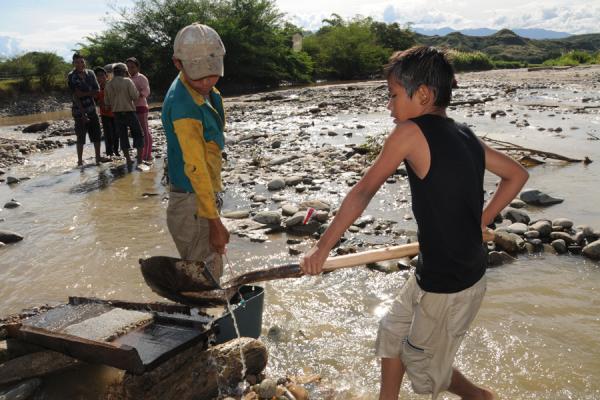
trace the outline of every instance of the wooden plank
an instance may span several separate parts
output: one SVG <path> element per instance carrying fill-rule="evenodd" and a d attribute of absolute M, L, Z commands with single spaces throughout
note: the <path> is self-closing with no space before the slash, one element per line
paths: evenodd
<path fill-rule="evenodd" d="M 18 325 L 13 325 L 9 327 L 9 334 L 13 337 L 51 349 L 72 357 L 91 363 L 109 365 L 121 369 L 129 371 L 135 374 L 143 374 L 145 367 L 136 349 L 128 345 L 114 345 L 110 343 L 94 341 L 70 335 L 52 332 L 40 328 Z"/>
<path fill-rule="evenodd" d="M 171 303 L 150 302 L 146 303 L 136 302 L 132 302 L 117 300 L 106 300 L 94 298 L 71 296 L 69 298 L 69 304 L 74 305 L 87 304 L 91 303 L 104 304 L 115 307 L 120 308 L 133 310 L 172 313 L 178 313 L 187 315 L 191 315 L 190 307 L 184 305 Z"/>

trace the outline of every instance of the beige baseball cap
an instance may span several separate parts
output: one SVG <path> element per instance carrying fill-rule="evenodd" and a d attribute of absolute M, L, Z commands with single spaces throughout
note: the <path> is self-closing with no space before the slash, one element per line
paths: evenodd
<path fill-rule="evenodd" d="M 218 33 L 209 26 L 198 23 L 194 23 L 181 29 L 177 34 L 174 43 L 174 57 L 180 60 L 187 75 L 194 80 L 213 75 L 224 76 L 223 58 L 225 54 L 225 48 Z"/>

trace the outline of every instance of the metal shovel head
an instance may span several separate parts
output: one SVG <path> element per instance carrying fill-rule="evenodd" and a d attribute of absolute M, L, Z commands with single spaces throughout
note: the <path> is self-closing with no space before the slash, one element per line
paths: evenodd
<path fill-rule="evenodd" d="M 214 279 L 205 262 L 199 261 L 188 261 L 171 257 L 157 256 L 139 260 L 143 277 L 150 288 L 156 293 L 173 301 L 185 304 L 190 304 L 190 300 L 181 294 L 181 292 L 194 291 L 206 291 L 210 292 L 219 287 L 218 282 Z"/>

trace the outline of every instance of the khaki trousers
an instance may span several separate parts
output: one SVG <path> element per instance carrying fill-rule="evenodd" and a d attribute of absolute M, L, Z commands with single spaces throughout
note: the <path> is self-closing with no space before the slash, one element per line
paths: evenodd
<path fill-rule="evenodd" d="M 209 241 L 209 230 L 208 219 L 196 216 L 197 208 L 196 195 L 193 193 L 182 193 L 170 191 L 169 196 L 169 200 L 167 210 L 167 225 L 181 258 L 185 260 L 198 261 L 202 261 L 206 262 L 213 277 L 218 281 L 222 275 L 223 271 L 223 266 L 222 257 L 211 249 Z"/>

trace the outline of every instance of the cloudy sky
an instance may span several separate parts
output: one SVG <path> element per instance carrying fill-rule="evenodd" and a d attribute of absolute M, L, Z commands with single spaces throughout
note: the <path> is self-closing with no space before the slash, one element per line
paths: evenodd
<path fill-rule="evenodd" d="M 539 28 L 576 34 L 600 32 L 600 2 L 596 0 L 537 0 L 533 1 L 513 0 L 493 1 L 483 0 L 275 0 L 278 7 L 290 21 L 312 31 L 321 25 L 321 20 L 335 13 L 347 19 L 356 15 L 370 16 L 377 20 L 388 22 L 411 23 L 417 28 L 433 29 L 448 27 L 456 29 L 477 28 Z M 112 7 L 117 1 L 29 0 L 0 0 L 0 55 L 10 55 L 31 50 L 53 51 L 67 59 L 72 49 L 88 35 L 100 32 L 106 28 L 106 18 L 115 17 Z M 128 6 L 132 0 L 119 0 L 119 6 Z"/>

